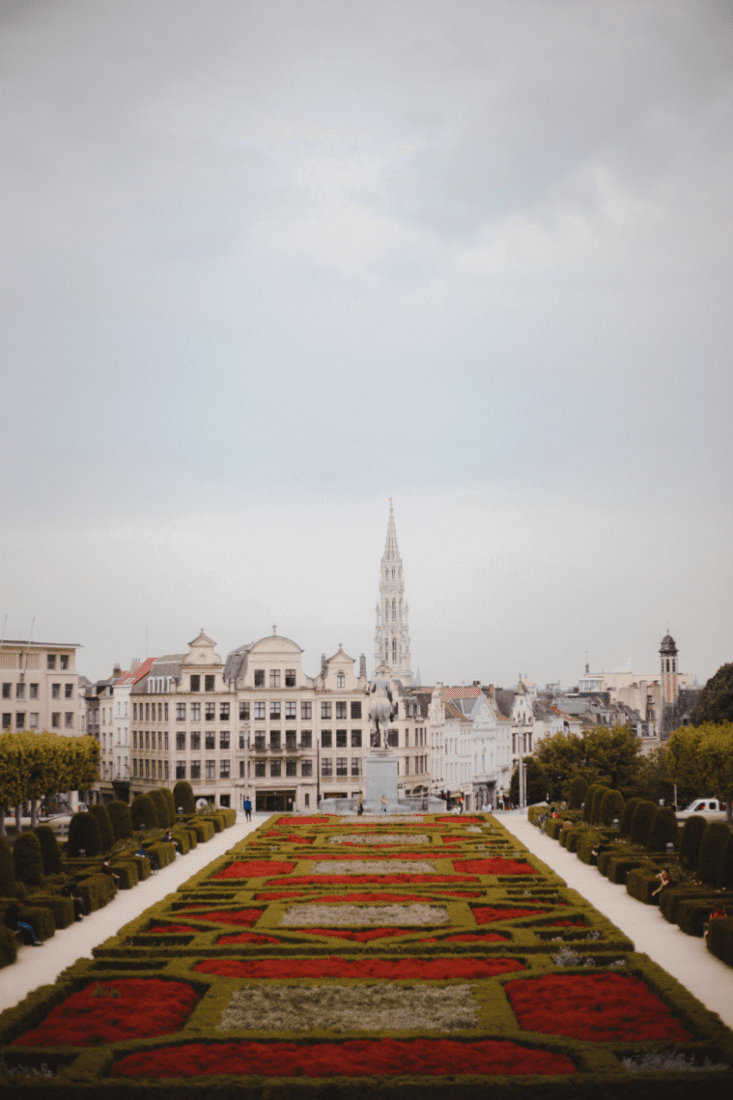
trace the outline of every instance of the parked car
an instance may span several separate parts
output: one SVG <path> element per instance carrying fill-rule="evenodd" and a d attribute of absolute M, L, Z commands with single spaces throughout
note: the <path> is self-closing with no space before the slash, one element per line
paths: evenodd
<path fill-rule="evenodd" d="M 714 798 L 705 797 L 694 799 L 684 810 L 677 813 L 677 819 L 683 821 L 689 817 L 695 815 L 702 816 L 708 820 L 719 820 L 723 821 L 727 819 L 727 804 Z"/>

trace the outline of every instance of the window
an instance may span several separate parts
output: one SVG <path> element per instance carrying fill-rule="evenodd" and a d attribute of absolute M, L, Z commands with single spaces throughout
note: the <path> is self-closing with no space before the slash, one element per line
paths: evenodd
<path fill-rule="evenodd" d="M 351 764 L 351 776 L 360 776 L 360 766 L 361 762 L 359 757 L 352 757 Z"/>
<path fill-rule="evenodd" d="M 145 731 L 145 745 L 146 749 L 150 749 L 149 736 L 149 731 Z M 154 744 L 153 747 L 154 749 Z"/>
<path fill-rule="evenodd" d="M 215 691 L 215 674 L 207 674 L 204 678 L 204 687 L 206 692 L 211 692 Z"/>
<path fill-rule="evenodd" d="M 138 745 L 138 738 L 137 731 L 133 731 L 133 748 L 137 749 Z"/>
<path fill-rule="evenodd" d="M 270 688 L 280 688 L 280 670 L 271 669 L 269 677 L 269 684 Z"/>
<path fill-rule="evenodd" d="M 281 750 L 280 731 L 270 731 L 270 750 L 276 752 L 282 751 Z"/>
<path fill-rule="evenodd" d="M 313 762 L 310 760 L 303 760 L 301 768 L 301 775 L 304 777 L 308 777 L 312 776 L 313 772 Z"/>
<path fill-rule="evenodd" d="M 56 669 L 56 659 L 55 655 L 47 655 L 47 670 L 51 671 Z"/>
<path fill-rule="evenodd" d="M 281 760 L 270 760 L 270 777 L 280 777 L 282 769 L 281 768 Z"/>
<path fill-rule="evenodd" d="M 201 704 L 198 702 L 194 702 L 190 704 L 191 708 L 191 721 L 201 721 Z"/>
<path fill-rule="evenodd" d="M 254 705 L 254 720 L 264 720 L 266 715 L 265 714 L 265 702 L 256 702 Z"/>
<path fill-rule="evenodd" d="M 133 758 L 133 777 L 137 777 L 138 771 L 138 763 L 137 758 Z"/>
<path fill-rule="evenodd" d="M 220 762 L 220 768 L 219 779 L 226 779 L 230 778 L 230 759 L 221 759 Z"/>
<path fill-rule="evenodd" d="M 132 708 L 133 710 L 133 719 L 137 721 L 137 704 L 135 701 Z"/>
<path fill-rule="evenodd" d="M 215 749 L 215 732 L 205 732 L 205 750 L 210 751 Z"/>
<path fill-rule="evenodd" d="M 186 717 L 186 703 L 176 703 L 176 721 L 184 721 Z"/>
<path fill-rule="evenodd" d="M 332 704 L 329 702 L 321 702 L 321 719 L 330 719 L 332 716 Z"/>
<path fill-rule="evenodd" d="M 352 701 L 350 711 L 352 719 L 361 719 L 362 715 L 362 706 L 361 701 Z"/>
<path fill-rule="evenodd" d="M 167 759 L 164 763 L 164 777 L 167 781 L 169 778 L 169 763 Z"/>
<path fill-rule="evenodd" d="M 229 702 L 221 702 L 219 709 L 219 715 L 220 721 L 229 721 L 230 715 L 230 706 Z"/>
<path fill-rule="evenodd" d="M 230 735 L 229 731 L 220 731 L 220 750 L 228 750 L 230 747 Z"/>
<path fill-rule="evenodd" d="M 74 712 L 65 712 L 65 729 L 74 729 Z"/>
<path fill-rule="evenodd" d="M 336 703 L 336 718 L 339 719 L 339 718 L 344 719 L 347 717 L 347 703 L 344 701 Z"/>
<path fill-rule="evenodd" d="M 336 747 L 339 748 L 343 747 L 347 747 L 347 730 L 336 730 Z"/>
<path fill-rule="evenodd" d="M 256 669 L 254 672 L 254 687 L 265 687 L 265 671 L 262 669 Z"/>
<path fill-rule="evenodd" d="M 169 748 L 169 738 L 168 731 L 165 731 L 164 736 L 164 747 L 167 752 Z"/>
<path fill-rule="evenodd" d="M 10 728 L 12 719 L 11 713 L 2 713 L 2 728 L 6 729 Z"/>
<path fill-rule="evenodd" d="M 399 747 L 399 734 L 397 729 L 391 729 L 387 731 L 387 742 L 389 747 Z"/>
<path fill-rule="evenodd" d="M 59 699 L 61 696 L 61 685 L 57 683 L 52 684 L 52 690 L 51 694 L 53 699 Z M 17 685 L 19 687 L 23 685 Z"/>
<path fill-rule="evenodd" d="M 346 776 L 348 773 L 348 759 L 345 757 L 340 757 L 336 759 L 336 772 L 337 776 Z"/>
<path fill-rule="evenodd" d="M 25 712 L 16 712 L 16 729 L 21 730 L 25 729 Z"/>
<path fill-rule="evenodd" d="M 240 751 L 244 751 L 245 747 L 245 735 L 240 733 L 238 742 Z"/>
<path fill-rule="evenodd" d="M 266 762 L 263 760 L 256 760 L 254 764 L 254 776 L 257 778 L 261 778 L 266 776 Z"/>
<path fill-rule="evenodd" d="M 176 761 L 176 780 L 186 780 L 186 765 L 185 761 Z"/>
<path fill-rule="evenodd" d="M 176 732 L 176 750 L 180 752 L 181 751 L 185 751 L 186 747 L 186 736 L 185 732 Z"/>
<path fill-rule="evenodd" d="M 294 702 L 285 702 L 285 719 L 295 721 L 297 716 L 297 704 Z"/>
<path fill-rule="evenodd" d="M 296 687 L 296 669 L 285 669 L 285 687 Z"/>
<path fill-rule="evenodd" d="M 2 697 L 7 699 L 11 699 L 11 684 L 6 682 L 2 686 Z"/>
<path fill-rule="evenodd" d="M 322 758 L 321 763 L 321 776 L 332 776 L 332 758 Z"/>
<path fill-rule="evenodd" d="M 321 746 L 324 748 L 332 748 L 332 731 L 328 730 L 324 730 L 321 734 Z"/>
<path fill-rule="evenodd" d="M 206 702 L 205 705 L 205 721 L 216 721 L 216 704 L 213 702 Z"/>
<path fill-rule="evenodd" d="M 37 729 L 39 722 L 39 716 L 38 712 L 31 712 L 29 716 L 29 729 Z"/>
<path fill-rule="evenodd" d="M 289 777 L 297 776 L 297 759 L 287 759 L 285 765 L 286 769 L 285 774 Z"/>
<path fill-rule="evenodd" d="M 266 735 L 264 731 L 255 731 L 254 748 L 255 752 L 266 752 Z"/>
<path fill-rule="evenodd" d="M 270 720 L 280 720 L 281 714 L 281 706 L 279 702 L 270 702 Z"/>
<path fill-rule="evenodd" d="M 301 702 L 301 719 L 311 720 L 312 716 L 312 704 L 309 702 Z"/>
<path fill-rule="evenodd" d="M 73 683 L 68 683 L 64 685 L 64 695 L 67 700 L 73 698 Z M 31 685 L 32 688 L 35 685 Z"/>
<path fill-rule="evenodd" d="M 216 760 L 205 760 L 205 779 L 216 779 Z"/>
<path fill-rule="evenodd" d="M 301 749 L 312 749 L 312 731 L 306 730 L 301 732 Z"/>
<path fill-rule="evenodd" d="M 150 704 L 146 702 L 145 705 L 145 719 L 147 722 L 150 718 Z M 153 714 L 153 721 L 155 717 L 153 712 Z"/>
<path fill-rule="evenodd" d="M 190 767 L 190 780 L 199 780 L 201 776 L 201 765 L 200 761 L 192 761 Z"/>
<path fill-rule="evenodd" d="M 239 717 L 240 721 L 250 721 L 250 703 L 239 702 Z"/>
<path fill-rule="evenodd" d="M 343 672 L 339 672 L 337 675 L 337 688 L 345 688 L 345 676 Z"/>
<path fill-rule="evenodd" d="M 297 732 L 294 730 L 288 730 L 285 735 L 286 743 L 286 752 L 293 752 L 297 751 Z"/>
<path fill-rule="evenodd" d="M 351 748 L 360 748 L 362 745 L 362 734 L 361 730 L 351 730 Z"/>
<path fill-rule="evenodd" d="M 239 763 L 239 778 L 245 778 L 245 760 L 240 760 Z"/>
<path fill-rule="evenodd" d="M 68 655 L 60 655 L 59 662 L 60 660 L 60 670 L 68 670 L 69 664 L 69 659 Z"/>
<path fill-rule="evenodd" d="M 150 762 L 147 758 L 145 761 L 145 777 L 146 779 L 150 778 Z"/>
<path fill-rule="evenodd" d="M 200 674 L 190 675 L 190 691 L 196 693 L 200 692 Z"/>
<path fill-rule="evenodd" d="M 25 683 L 16 683 L 16 699 L 21 700 L 25 698 Z"/>
<path fill-rule="evenodd" d="M 61 717 L 60 712 L 52 712 L 52 728 L 60 728 L 61 722 Z"/>
<path fill-rule="evenodd" d="M 200 732 L 196 731 L 192 731 L 190 734 L 190 748 L 195 751 L 199 751 L 201 747 L 201 736 Z"/>

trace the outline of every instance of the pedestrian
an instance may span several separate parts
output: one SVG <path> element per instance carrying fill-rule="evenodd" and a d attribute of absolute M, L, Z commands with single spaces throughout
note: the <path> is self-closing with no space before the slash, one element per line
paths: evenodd
<path fill-rule="evenodd" d="M 364 812 L 363 800 L 364 801 L 362 792 L 359 792 L 358 798 L 358 802 L 357 813 L 360 817 Z"/>
<path fill-rule="evenodd" d="M 70 897 L 74 905 L 75 921 L 80 922 L 86 914 L 86 908 L 83 899 L 79 893 L 78 886 L 78 881 L 76 877 L 72 876 L 61 889 L 61 896 Z"/>
<path fill-rule="evenodd" d="M 19 920 L 19 910 L 22 908 L 23 902 L 13 902 L 8 908 L 5 914 L 4 924 L 13 931 L 20 930 L 25 943 L 28 935 L 33 946 L 43 946 L 43 943 L 37 937 L 35 931 L 30 923 Z"/>
<path fill-rule="evenodd" d="M 464 813 L 464 800 L 462 796 L 459 796 L 458 801 L 459 813 L 462 814 Z"/>
<path fill-rule="evenodd" d="M 247 822 L 251 821 L 252 809 L 252 803 L 250 798 L 246 797 L 243 802 L 243 807 L 245 814 L 245 818 Z"/>
<path fill-rule="evenodd" d="M 382 812 L 387 812 L 387 799 L 385 794 L 382 794 L 381 801 L 382 808 Z"/>

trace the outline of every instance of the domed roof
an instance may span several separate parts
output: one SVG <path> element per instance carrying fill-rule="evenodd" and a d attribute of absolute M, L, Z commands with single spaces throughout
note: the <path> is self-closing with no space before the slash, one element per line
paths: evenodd
<path fill-rule="evenodd" d="M 677 652 L 676 643 L 670 634 L 666 634 L 661 643 L 660 652 L 668 653 L 669 652 Z"/>

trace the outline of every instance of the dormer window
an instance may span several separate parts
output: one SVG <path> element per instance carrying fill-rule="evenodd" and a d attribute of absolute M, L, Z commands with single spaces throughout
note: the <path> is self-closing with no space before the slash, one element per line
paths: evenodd
<path fill-rule="evenodd" d="M 337 688 L 345 688 L 345 675 L 342 671 L 337 674 Z"/>
<path fill-rule="evenodd" d="M 215 674 L 209 674 L 204 676 L 204 688 L 206 692 L 211 692 L 215 691 Z"/>
<path fill-rule="evenodd" d="M 201 691 L 200 685 L 201 677 L 197 674 L 190 676 L 190 691 L 193 693 L 197 693 Z"/>
<path fill-rule="evenodd" d="M 296 687 L 296 669 L 285 669 L 285 687 Z"/>

